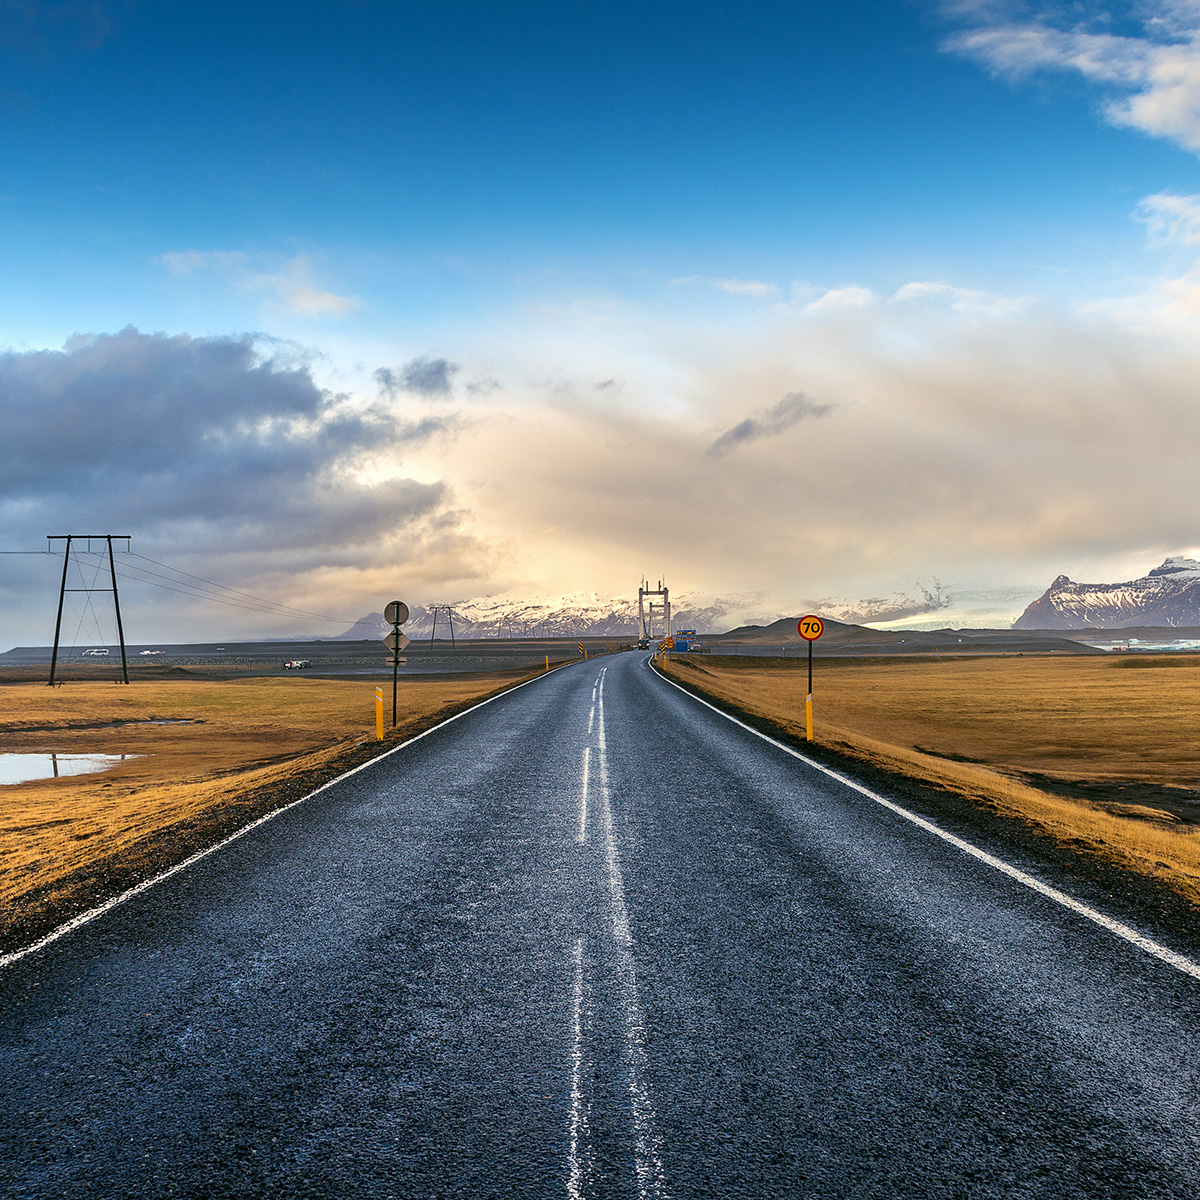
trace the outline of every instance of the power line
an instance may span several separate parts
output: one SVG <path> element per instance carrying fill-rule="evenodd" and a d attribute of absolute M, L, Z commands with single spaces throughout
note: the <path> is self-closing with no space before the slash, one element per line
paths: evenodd
<path fill-rule="evenodd" d="M 300 609 L 293 606 L 285 605 L 233 588 L 203 578 L 159 562 L 131 551 L 132 556 L 154 564 L 165 569 L 220 589 L 240 595 L 300 615 L 341 622 L 345 619 Z"/>
<path fill-rule="evenodd" d="M 345 619 L 325 616 L 318 614 L 300 613 L 266 599 L 256 597 L 244 600 L 220 594 L 204 588 L 130 564 L 123 564 L 119 575 L 128 581 L 140 583 L 173 593 L 230 607 L 241 610 L 294 619 L 297 615 L 343 623 Z"/>
<path fill-rule="evenodd" d="M 124 578 L 175 593 L 240 609 L 274 616 L 311 618 L 343 624 L 346 618 L 322 614 L 287 605 L 209 580 L 133 552 L 128 552 L 128 557 L 137 558 L 163 568 L 172 574 L 166 575 L 127 561 L 122 562 L 120 573 Z M 99 552 L 78 551 L 80 555 Z"/>
<path fill-rule="evenodd" d="M 146 578 L 139 574 L 132 573 L 129 567 L 120 572 L 122 578 L 132 582 L 137 582 L 191 598 L 204 600 L 243 610 L 276 616 L 292 614 L 282 613 L 276 608 L 258 604 L 244 603 L 189 587 L 172 587 L 165 583 L 159 583 L 150 578 Z"/>

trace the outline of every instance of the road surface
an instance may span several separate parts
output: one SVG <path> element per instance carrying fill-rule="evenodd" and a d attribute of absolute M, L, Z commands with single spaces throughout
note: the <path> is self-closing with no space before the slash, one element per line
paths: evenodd
<path fill-rule="evenodd" d="M 723 718 L 654 674 L 639 654 L 574 665 L 513 691 L 354 774 L 76 931 L 0 970 L 0 1195 L 19 1197 L 956 1197 L 1200 1197 L 1200 980 Z"/>

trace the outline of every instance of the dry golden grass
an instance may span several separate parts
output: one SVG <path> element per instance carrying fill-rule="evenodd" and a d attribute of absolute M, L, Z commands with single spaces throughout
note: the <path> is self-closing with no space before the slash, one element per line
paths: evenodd
<path fill-rule="evenodd" d="M 20 940 L 13 928 L 36 929 L 47 914 L 57 917 L 187 854 L 263 808 L 263 794 L 337 765 L 362 740 L 374 741 L 374 679 L 329 680 L 300 677 L 220 681 L 187 679 L 119 687 L 109 683 L 79 683 L 53 690 L 37 684 L 0 686 L 0 746 L 6 751 L 99 752 L 138 755 L 103 773 L 0 787 L 0 941 Z M 458 708 L 539 672 L 404 678 L 400 690 L 399 728 L 387 740 L 399 740 Z"/>
<path fill-rule="evenodd" d="M 814 679 L 814 731 L 817 742 L 958 793 L 1007 815 L 1015 816 L 1081 850 L 1155 877 L 1200 903 L 1200 830 L 1185 818 L 1200 819 L 1196 797 L 1175 789 L 1200 789 L 1200 655 L 1163 657 L 1054 657 L 818 659 Z M 767 719 L 793 737 L 803 737 L 806 667 L 802 660 L 680 659 L 666 665 L 669 673 L 712 696 Z M 1057 783 L 1104 796 L 1104 785 L 1145 785 L 1133 791 L 1150 803 L 1070 798 L 1043 789 Z"/>

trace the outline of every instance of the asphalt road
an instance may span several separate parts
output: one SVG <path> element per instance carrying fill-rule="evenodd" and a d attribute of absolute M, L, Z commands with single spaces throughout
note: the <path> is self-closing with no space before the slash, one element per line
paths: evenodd
<path fill-rule="evenodd" d="M 704 708 L 628 654 L 570 667 L 516 690 L 357 773 L 51 945 L 0 970 L 0 1194 L 7 1196 L 372 1197 L 1172 1197 L 1200 1197 L 1200 981 Z"/>

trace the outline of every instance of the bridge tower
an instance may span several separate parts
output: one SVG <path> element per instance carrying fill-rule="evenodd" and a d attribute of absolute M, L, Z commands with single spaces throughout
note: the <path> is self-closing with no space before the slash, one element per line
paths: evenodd
<path fill-rule="evenodd" d="M 668 589 L 660 579 L 656 589 L 649 588 L 649 581 L 643 577 L 638 592 L 639 624 L 639 639 L 649 641 L 654 637 L 654 614 L 656 607 L 662 612 L 662 636 L 669 637 L 671 633 L 671 610 Z M 661 597 L 661 604 L 656 604 L 653 597 Z"/>

